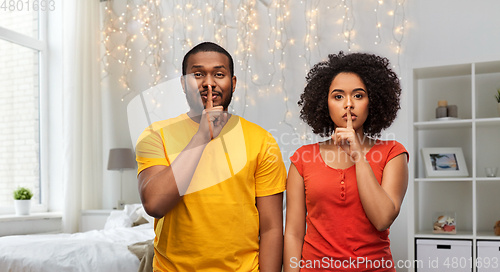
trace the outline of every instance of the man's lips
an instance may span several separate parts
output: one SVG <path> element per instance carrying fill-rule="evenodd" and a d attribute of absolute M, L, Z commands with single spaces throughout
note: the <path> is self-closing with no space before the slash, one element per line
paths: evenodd
<path fill-rule="evenodd" d="M 213 92 L 212 90 L 212 100 L 214 100 L 218 97 L 221 97 L 221 94 L 217 92 Z M 206 100 L 208 99 L 207 94 L 209 93 L 205 92 L 204 93 L 200 93 L 201 97 Z"/>

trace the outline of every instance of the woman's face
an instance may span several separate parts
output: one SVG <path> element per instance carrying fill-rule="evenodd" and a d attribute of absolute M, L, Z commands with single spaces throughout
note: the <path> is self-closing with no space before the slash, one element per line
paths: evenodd
<path fill-rule="evenodd" d="M 369 100 L 366 88 L 362 80 L 357 74 L 351 73 L 340 73 L 333 79 L 329 89 L 328 102 L 329 113 L 332 120 L 337 127 L 347 127 L 347 111 L 350 109 L 353 127 L 356 132 L 362 131 L 363 125 L 368 116 L 368 108 Z"/>

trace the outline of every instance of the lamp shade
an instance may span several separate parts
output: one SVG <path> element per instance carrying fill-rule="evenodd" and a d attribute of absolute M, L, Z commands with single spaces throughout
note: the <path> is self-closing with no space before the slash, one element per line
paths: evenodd
<path fill-rule="evenodd" d="M 136 161 L 131 149 L 127 148 L 116 148 L 114 149 L 110 149 L 110 150 L 107 169 L 110 170 L 114 170 L 135 169 L 136 167 Z"/>

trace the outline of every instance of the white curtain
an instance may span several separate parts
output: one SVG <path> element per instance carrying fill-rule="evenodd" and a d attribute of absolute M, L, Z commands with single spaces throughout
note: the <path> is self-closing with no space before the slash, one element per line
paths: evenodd
<path fill-rule="evenodd" d="M 82 1 L 76 0 L 62 1 L 63 9 L 63 101 L 64 105 L 63 134 L 64 155 L 61 161 L 64 181 L 63 231 L 71 233 L 78 231 L 80 213 L 82 209 L 98 209 L 102 207 L 102 124 L 100 83 L 99 38 L 100 13 L 98 0 Z"/>

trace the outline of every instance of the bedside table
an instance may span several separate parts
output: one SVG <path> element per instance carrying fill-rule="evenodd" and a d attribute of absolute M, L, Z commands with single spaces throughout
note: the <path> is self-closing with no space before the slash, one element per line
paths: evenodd
<path fill-rule="evenodd" d="M 82 210 L 81 213 L 79 230 L 80 232 L 84 232 L 92 230 L 96 230 L 103 229 L 105 225 L 106 221 L 110 214 L 113 210 Z"/>

